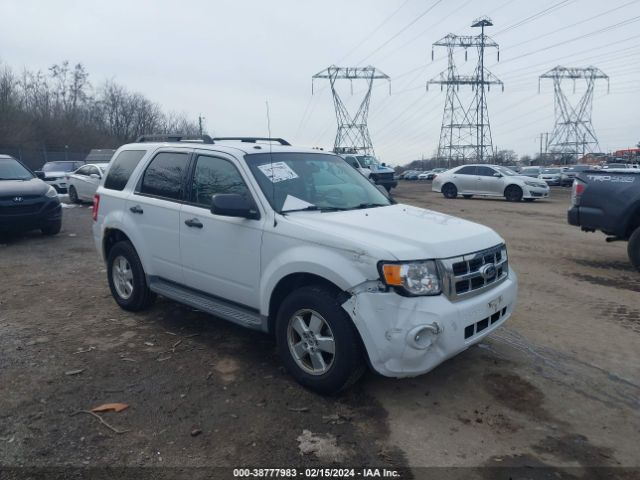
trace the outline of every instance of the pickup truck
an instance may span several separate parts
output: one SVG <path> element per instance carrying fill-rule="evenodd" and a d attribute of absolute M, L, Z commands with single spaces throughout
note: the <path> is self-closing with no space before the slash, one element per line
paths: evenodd
<path fill-rule="evenodd" d="M 575 226 L 579 226 L 584 231 L 593 232 L 598 230 L 608 235 L 606 241 L 628 241 L 628 255 L 634 267 L 640 270 L 640 170 L 634 169 L 610 169 L 605 171 L 601 170 L 589 170 L 578 174 L 572 186 L 572 206 L 568 212 L 568 223 Z"/>

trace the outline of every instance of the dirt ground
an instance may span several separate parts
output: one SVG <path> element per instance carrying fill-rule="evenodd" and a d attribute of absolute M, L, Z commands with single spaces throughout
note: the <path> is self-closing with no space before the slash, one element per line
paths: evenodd
<path fill-rule="evenodd" d="M 186 470 L 193 479 L 199 467 L 263 467 L 348 466 L 410 467 L 405 476 L 437 478 L 509 478 L 513 472 L 528 472 L 526 478 L 601 478 L 638 478 L 640 468 L 640 274 L 629 267 L 625 243 L 605 243 L 603 234 L 586 234 L 566 223 L 569 189 L 553 188 L 550 200 L 515 204 L 489 199 L 445 200 L 425 183 L 405 182 L 394 193 L 398 201 L 446 212 L 491 226 L 507 241 L 511 263 L 521 280 L 518 304 L 512 320 L 481 343 L 420 378 L 394 380 L 368 373 L 360 383 L 339 398 L 324 398 L 302 389 L 284 372 L 270 337 L 243 329 L 161 298 L 150 311 L 135 315 L 120 310 L 110 296 L 103 266 L 95 251 L 91 234 L 90 208 L 86 205 L 64 209 L 63 231 L 57 237 L 44 237 L 36 232 L 0 240 L 0 476 L 21 478 L 31 471 L 20 467 L 41 467 L 69 479 L 83 467 L 148 467 L 138 471 L 171 478 Z M 85 411 L 107 402 L 125 402 L 130 408 L 101 416 L 118 434 Z"/>

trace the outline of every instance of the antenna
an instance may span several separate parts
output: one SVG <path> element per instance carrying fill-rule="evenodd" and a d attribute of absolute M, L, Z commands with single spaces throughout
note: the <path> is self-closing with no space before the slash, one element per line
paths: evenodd
<path fill-rule="evenodd" d="M 271 173 L 272 193 L 272 201 L 275 208 L 275 203 L 276 199 L 275 194 L 275 187 L 273 165 L 272 146 L 272 142 L 269 142 L 270 169 Z M 266 108 L 267 123 L 268 133 L 268 137 L 271 138 L 270 113 L 268 99 L 266 102 L 265 100 Z M 277 225 L 276 214 L 276 210 L 274 207 L 274 225 L 273 223 L 274 229 Z"/>

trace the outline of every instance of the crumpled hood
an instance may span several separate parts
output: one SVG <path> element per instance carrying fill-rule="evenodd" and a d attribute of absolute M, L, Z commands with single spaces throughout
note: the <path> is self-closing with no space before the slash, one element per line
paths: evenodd
<path fill-rule="evenodd" d="M 26 181 L 18 180 L 0 180 L 0 197 L 11 196 L 41 195 L 45 195 L 48 190 L 49 190 L 50 186 L 38 178 L 34 178 Z"/>
<path fill-rule="evenodd" d="M 503 243 L 502 238 L 493 230 L 485 226 L 437 212 L 402 204 L 391 205 L 391 206 L 341 212 L 299 212 L 288 214 L 287 219 L 298 226 L 313 230 L 316 241 L 321 244 L 325 238 L 328 243 L 345 248 L 363 252 L 380 260 L 409 260 L 452 257 L 484 249 Z"/>

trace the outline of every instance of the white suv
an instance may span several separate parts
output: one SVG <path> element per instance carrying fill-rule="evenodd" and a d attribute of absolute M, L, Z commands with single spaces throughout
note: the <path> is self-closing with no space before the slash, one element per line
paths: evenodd
<path fill-rule="evenodd" d="M 106 262 L 109 286 L 117 304 L 134 312 L 150 305 L 156 293 L 249 328 L 273 333 L 284 364 L 299 383 L 322 393 L 337 392 L 356 380 L 368 365 L 381 374 L 396 377 L 420 375 L 479 341 L 509 318 L 516 302 L 517 280 L 508 263 L 505 241 L 490 228 L 443 214 L 393 202 L 337 155 L 281 144 L 265 143 L 252 138 L 191 143 L 176 135 L 168 142 L 143 141 L 118 149 L 94 199 L 94 235 L 97 248 Z"/>
<path fill-rule="evenodd" d="M 503 197 L 509 201 L 518 202 L 523 199 L 528 202 L 540 198 L 545 198 L 549 196 L 549 187 L 545 181 L 519 174 L 505 167 L 494 165 L 477 164 L 460 166 L 439 174 L 434 178 L 431 191 L 440 192 L 447 198 L 456 198 L 459 194 L 468 199 L 475 195 L 482 196 L 494 196 Z"/>

